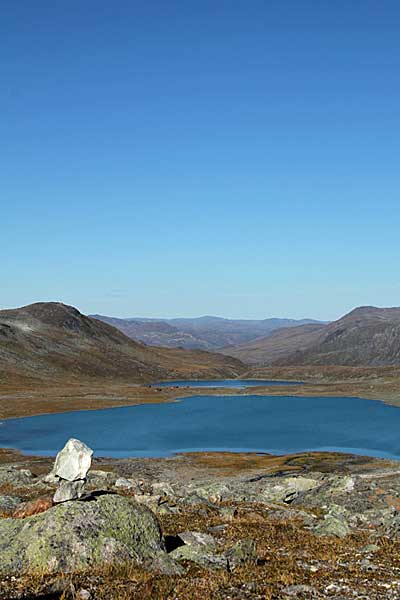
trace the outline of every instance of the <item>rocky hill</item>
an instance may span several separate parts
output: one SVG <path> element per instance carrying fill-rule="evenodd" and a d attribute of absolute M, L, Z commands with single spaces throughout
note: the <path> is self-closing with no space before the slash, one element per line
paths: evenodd
<path fill-rule="evenodd" d="M 238 360 L 207 352 L 149 347 L 144 344 L 132 340 L 110 325 L 83 315 L 75 308 L 59 303 L 38 303 L 17 309 L 0 311 L 0 379 L 12 381 L 16 377 L 31 377 L 49 381 L 57 377 L 80 378 L 103 377 L 117 378 L 134 382 L 151 381 L 158 378 L 234 376 L 243 372 L 243 366 Z"/>
<path fill-rule="evenodd" d="M 377 366 L 400 365 L 400 308 L 359 307 L 355 309 L 340 319 L 327 325 L 321 324 L 306 325 L 291 329 L 285 328 L 274 332 L 271 336 L 258 339 L 252 342 L 224 349 L 225 353 L 235 357 L 249 364 L 266 365 L 336 365 L 359 366 Z"/>
<path fill-rule="evenodd" d="M 299 320 L 272 318 L 260 320 L 240 319 L 228 319 L 210 316 L 205 316 L 197 318 L 153 319 L 128 318 L 122 319 L 101 315 L 92 315 L 93 317 L 116 327 L 131 338 L 145 342 L 146 344 L 170 347 L 181 347 L 189 349 L 215 350 L 230 345 L 237 345 L 261 337 L 267 336 L 277 329 L 297 326 L 308 323 L 319 323 L 310 319 Z"/>

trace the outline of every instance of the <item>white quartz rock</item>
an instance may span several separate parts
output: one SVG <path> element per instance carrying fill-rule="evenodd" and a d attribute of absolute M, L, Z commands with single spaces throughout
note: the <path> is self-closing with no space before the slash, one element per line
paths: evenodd
<path fill-rule="evenodd" d="M 53 470 L 54 475 L 68 481 L 73 481 L 85 479 L 90 468 L 93 452 L 94 451 L 78 439 L 71 438 L 57 455 Z"/>

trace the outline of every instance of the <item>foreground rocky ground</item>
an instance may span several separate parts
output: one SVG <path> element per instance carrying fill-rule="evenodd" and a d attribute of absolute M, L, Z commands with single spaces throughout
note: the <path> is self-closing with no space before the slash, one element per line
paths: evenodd
<path fill-rule="evenodd" d="M 182 455 L 167 459 L 95 460 L 82 488 L 82 479 L 71 483 L 49 475 L 53 460 L 18 456 L 3 451 L 0 470 L 0 598 L 151 599 L 164 598 L 189 599 L 301 599 L 328 598 L 332 600 L 400 598 L 400 469 L 399 463 L 337 454 L 305 454 L 285 457 L 227 454 Z M 80 497 L 54 505 L 52 498 L 61 485 L 72 497 Z"/>

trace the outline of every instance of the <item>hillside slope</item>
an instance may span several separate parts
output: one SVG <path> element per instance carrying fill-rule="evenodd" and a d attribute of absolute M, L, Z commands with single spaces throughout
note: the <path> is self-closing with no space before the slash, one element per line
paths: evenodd
<path fill-rule="evenodd" d="M 359 307 L 340 319 L 327 325 L 307 325 L 291 329 L 283 329 L 266 338 L 261 338 L 249 344 L 244 344 L 222 350 L 227 354 L 236 357 L 249 364 L 266 365 L 327 365 L 372 366 L 400 365 L 400 308 Z"/>
<path fill-rule="evenodd" d="M 116 327 L 133 339 L 143 341 L 147 344 L 169 347 L 181 347 L 193 349 L 215 350 L 230 345 L 235 345 L 247 342 L 263 336 L 267 336 L 277 329 L 285 327 L 293 327 L 308 323 L 318 323 L 310 319 L 297 320 L 289 319 L 272 318 L 260 320 L 242 319 L 228 319 L 210 316 L 205 316 L 196 318 L 150 319 L 133 318 L 123 319 L 101 315 L 92 315 L 93 317 Z"/>
<path fill-rule="evenodd" d="M 238 360 L 207 352 L 149 347 L 144 344 L 133 341 L 112 326 L 81 314 L 77 309 L 62 303 L 38 303 L 17 309 L 0 311 L 0 378 L 11 380 L 17 377 L 35 378 L 48 381 L 52 378 L 70 378 L 75 379 L 96 377 L 115 378 L 135 382 L 152 381 L 163 378 L 188 377 L 235 376 L 243 371 L 243 366 Z"/>

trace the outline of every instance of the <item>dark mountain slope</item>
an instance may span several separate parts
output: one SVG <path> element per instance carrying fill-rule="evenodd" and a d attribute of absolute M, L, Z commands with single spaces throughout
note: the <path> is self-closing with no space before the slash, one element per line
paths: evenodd
<path fill-rule="evenodd" d="M 54 377 L 82 378 L 97 377 L 109 377 L 138 382 L 155 380 L 161 378 L 186 377 L 233 376 L 243 371 L 243 366 L 238 360 L 206 352 L 150 347 L 132 340 L 115 328 L 105 323 L 83 315 L 75 308 L 59 303 L 37 303 L 17 309 L 0 311 L 0 375 L 1 379 L 16 377 L 31 377 L 48 380 Z"/>
<path fill-rule="evenodd" d="M 361 307 L 352 311 L 340 319 L 327 325 L 298 327 L 292 330 L 279 330 L 270 337 L 259 339 L 250 344 L 239 345 L 235 348 L 228 348 L 223 351 L 250 364 L 279 365 L 327 365 L 372 366 L 400 365 L 400 308 L 387 308 Z"/>

